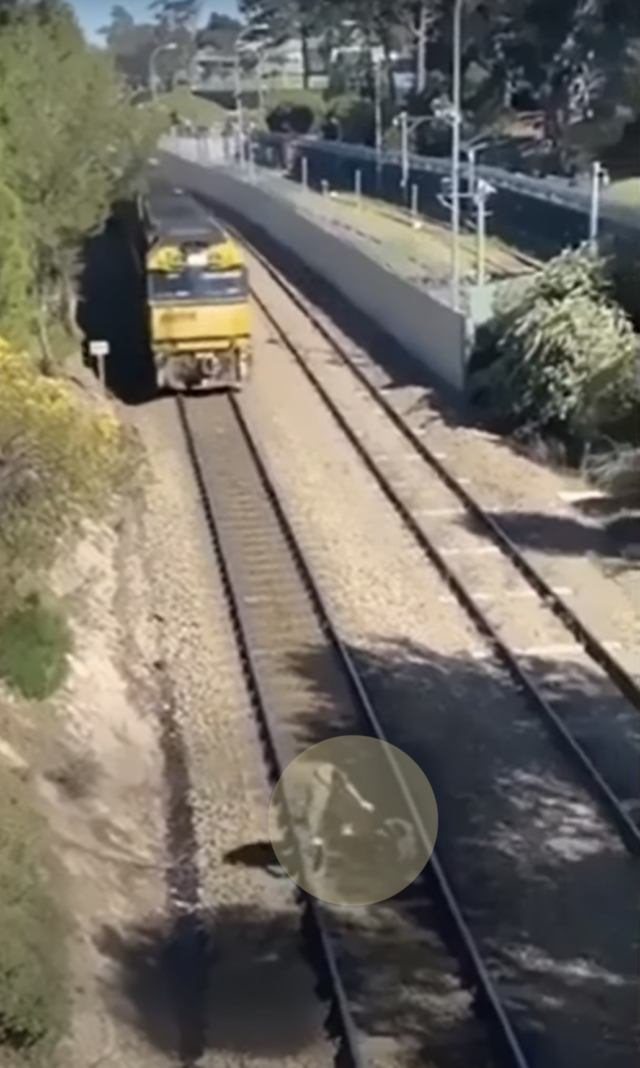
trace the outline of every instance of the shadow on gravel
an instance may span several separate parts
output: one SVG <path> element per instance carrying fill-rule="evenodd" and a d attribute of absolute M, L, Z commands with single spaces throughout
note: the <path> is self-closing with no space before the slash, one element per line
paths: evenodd
<path fill-rule="evenodd" d="M 532 549 L 552 555 L 584 556 L 588 554 L 604 558 L 619 556 L 623 559 L 640 549 L 640 517 L 636 515 L 619 516 L 600 522 L 596 518 L 586 523 L 578 514 L 574 517 L 522 511 L 492 511 L 491 516 L 505 533 L 520 547 Z M 461 521 L 462 525 L 472 533 L 484 533 L 483 524 L 473 516 L 465 514 Z M 636 564 L 640 566 L 640 558 Z"/>
<path fill-rule="evenodd" d="M 310 949 L 314 939 L 302 931 L 299 912 L 272 914 L 248 907 L 222 906 L 203 921 L 202 935 L 208 945 L 206 974 L 201 975 L 201 1004 L 192 1006 L 194 1034 L 205 1034 L 189 1048 L 180 1040 L 176 1027 L 176 1002 L 180 1000 L 184 963 L 177 960 L 181 935 L 174 928 L 153 922 L 122 932 L 105 926 L 97 947 L 114 968 L 112 981 L 102 990 L 109 1014 L 141 1033 L 153 1049 L 173 1057 L 195 1060 L 209 1052 L 266 1059 L 278 1064 L 285 1058 L 300 1057 L 317 1042 L 329 1009 L 316 999 L 325 999 L 329 989 L 322 974 L 319 983 L 300 957 L 312 953 L 314 966 L 319 969 L 319 954 Z M 424 1023 L 407 986 L 395 986 L 393 972 L 375 975 L 375 1020 L 369 1033 L 381 1039 L 396 1034 L 415 1040 L 416 1056 L 403 1061 L 407 1068 L 421 1068 L 427 1055 L 444 1068 L 467 1068 L 468 1060 L 461 1053 L 461 1043 L 472 1041 L 478 1050 L 477 1023 L 460 1021 L 458 1012 L 446 1008 L 450 977 L 434 973 L 429 985 L 443 1006 L 426 1041 Z M 393 905 L 377 905 L 377 929 L 352 927 L 349 949 L 354 961 L 379 963 L 398 951 L 393 925 L 385 931 L 385 916 L 393 910 Z M 422 984 L 430 970 L 430 961 L 410 945 L 405 952 L 414 954 L 414 966 Z M 344 967 L 357 1003 L 360 978 L 349 959 Z M 483 1056 L 473 1062 L 480 1068 L 489 1068 L 491 1061 Z M 195 1016 L 202 1014 L 204 1030 Z M 194 989 L 192 977 L 187 986 Z"/>
<path fill-rule="evenodd" d="M 184 969 L 186 962 L 180 929 L 152 922 L 123 933 L 105 927 L 98 948 L 115 966 L 114 982 L 103 991 L 110 1011 L 143 1033 L 152 1047 L 165 1053 L 195 1059 L 208 1050 L 264 1057 L 275 1061 L 299 1054 L 316 1039 L 319 1020 L 306 1016 L 314 977 L 300 961 L 299 913 L 276 914 L 244 907 L 223 906 L 203 919 L 200 937 L 207 941 L 207 953 L 197 953 L 206 966 L 197 985 L 191 975 L 185 985 L 192 993 L 196 988 L 202 997 L 199 1005 L 192 1004 L 194 1045 L 190 1050 L 178 1036 L 175 1022 L 185 978 Z"/>
<path fill-rule="evenodd" d="M 148 341 L 144 299 L 143 283 L 137 271 L 129 241 L 126 220 L 112 218 L 102 232 L 86 242 L 83 258 L 83 269 L 80 280 L 80 301 L 77 319 L 80 328 L 87 339 L 108 341 L 111 350 L 106 362 L 107 386 L 120 401 L 129 404 L 143 403 L 153 398 L 155 390 L 153 368 Z M 89 362 L 88 349 L 84 361 Z"/>
<path fill-rule="evenodd" d="M 595 812 L 580 778 L 541 719 L 527 709 L 510 682 L 471 658 L 440 655 L 405 641 L 378 650 L 350 649 L 388 740 L 409 754 L 427 775 L 439 805 L 438 855 L 513 1018 L 532 1065 L 579 1064 L 631 1068 L 635 1061 L 632 1037 L 636 1029 L 636 861 L 625 853 L 615 831 Z M 636 799 L 640 717 L 617 718 L 597 679 L 579 666 L 535 659 L 528 666 L 552 681 L 560 702 L 586 721 L 609 725 L 609 741 L 591 737 L 592 757 L 613 786 Z M 310 745 L 345 732 L 372 735 L 367 723 L 356 723 L 344 708 L 298 724 L 300 742 Z M 409 902 L 424 893 L 451 955 L 461 960 L 461 946 L 448 921 L 430 864 L 404 895 Z M 318 706 L 327 707 L 327 695 L 322 686 L 324 652 L 292 656 L 292 666 L 318 693 Z M 391 984 L 364 1029 L 375 1031 L 396 995 L 388 996 L 392 986 L 402 986 L 410 999 L 411 983 L 404 974 Z M 434 989 L 428 1003 L 416 988 L 416 1016 L 433 1014 L 439 993 Z M 432 978 L 415 965 L 416 987 L 428 988 Z M 425 918 L 415 912 L 415 922 L 421 926 Z M 446 999 L 437 1011 L 447 1013 Z M 354 773 L 356 788 L 364 787 Z M 398 896 L 387 907 L 397 908 Z M 423 1048 L 430 1053 L 428 1035 Z"/>
<path fill-rule="evenodd" d="M 438 855 L 515 1024 L 532 1068 L 574 1063 L 596 1068 L 635 1068 L 633 1037 L 637 1024 L 636 862 L 622 853 L 615 834 L 600 819 L 539 721 L 519 701 L 512 686 L 470 658 L 438 655 L 404 641 L 379 650 L 350 649 L 390 742 L 405 750 L 427 774 L 439 805 Z M 98 948 L 113 966 L 103 994 L 110 1012 L 137 1029 L 155 1050 L 192 1059 L 208 1051 L 265 1058 L 277 1063 L 311 1048 L 324 1013 L 308 1014 L 314 980 L 299 959 L 306 950 L 317 970 L 320 958 L 301 925 L 300 913 L 224 904 L 202 919 L 200 929 L 153 921 L 123 932 L 105 927 Z M 472 975 L 445 910 L 430 864 L 423 874 L 400 895 L 369 910 L 349 909 L 340 914 L 349 931 L 341 944 L 341 971 L 351 998 L 357 1025 L 381 1043 L 394 1035 L 416 1046 L 412 1068 L 432 1062 L 443 1068 L 491 1065 L 485 1029 L 468 1010 L 469 996 L 456 987 L 456 975 L 473 990 Z M 297 723 L 299 744 L 309 746 L 338 734 L 371 733 L 366 724 L 353 720 L 347 706 L 335 709 L 328 688 L 325 649 L 291 655 L 291 669 L 318 693 L 315 717 Z M 608 718 L 602 694 L 583 670 L 561 671 L 557 689 L 572 706 Z M 267 845 L 239 841 L 221 861 L 265 868 L 274 858 Z M 637 759 L 613 745 L 610 772 L 637 777 Z M 552 674 L 559 666 L 549 662 L 535 666 Z M 365 793 L 355 768 L 353 783 Z"/>

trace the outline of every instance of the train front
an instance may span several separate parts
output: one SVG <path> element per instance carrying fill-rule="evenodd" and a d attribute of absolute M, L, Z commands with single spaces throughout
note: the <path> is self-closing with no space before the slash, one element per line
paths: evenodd
<path fill-rule="evenodd" d="M 147 253 L 146 266 L 151 341 L 156 371 L 157 386 L 161 390 L 180 391 L 219 388 L 240 388 L 249 375 L 252 361 L 252 323 L 247 270 L 237 246 L 224 234 L 222 240 L 200 239 L 176 240 L 175 235 L 157 236 Z"/>

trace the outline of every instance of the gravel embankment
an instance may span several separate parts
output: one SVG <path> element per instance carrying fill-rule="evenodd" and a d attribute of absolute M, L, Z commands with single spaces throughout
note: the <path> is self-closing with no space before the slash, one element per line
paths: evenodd
<path fill-rule="evenodd" d="M 435 791 L 441 815 L 439 852 L 506 998 L 528 1035 L 533 1064 L 626 1067 L 635 1062 L 635 957 L 631 945 L 635 922 L 635 869 L 542 726 L 526 710 L 511 684 L 486 659 L 477 635 L 380 494 L 301 373 L 261 321 L 258 330 L 257 374 L 246 399 L 293 523 L 340 628 L 366 674 L 390 740 L 406 749 L 424 769 Z M 312 355 L 325 346 L 309 329 L 305 344 Z"/>
<path fill-rule="evenodd" d="M 162 786 L 162 761 L 158 740 L 155 691 L 150 667 L 155 653 L 153 630 L 149 624 L 147 588 L 137 539 L 135 517 L 129 507 L 122 516 L 119 531 L 89 528 L 82 540 L 55 568 L 54 587 L 72 609 L 75 631 L 70 673 L 62 692 L 55 699 L 56 710 L 38 708 L 30 739 L 45 733 L 43 753 L 34 760 L 42 805 L 51 830 L 51 842 L 63 876 L 59 886 L 71 923 L 67 945 L 72 995 L 69 1031 L 50 1063 L 66 1068 L 124 1064 L 137 1068 L 170 1068 L 167 1046 L 148 1037 L 154 1015 L 145 1009 L 138 984 L 142 974 L 159 979 L 148 961 L 147 931 L 161 929 L 165 903 Z"/>
<path fill-rule="evenodd" d="M 565 594 L 571 606 L 602 641 L 615 641 L 622 647 L 613 651 L 630 670 L 638 674 L 637 638 L 640 616 L 637 597 L 640 587 L 632 568 L 623 568 L 597 519 L 581 515 L 561 494 L 589 494 L 589 487 L 576 474 L 555 471 L 514 450 L 505 442 L 482 429 L 462 424 L 459 416 L 437 394 L 419 381 L 419 370 L 408 366 L 406 360 L 396 375 L 384 368 L 316 306 L 313 310 L 331 335 L 356 361 L 369 380 L 382 389 L 391 405 L 445 462 L 453 475 L 466 479 L 477 501 L 498 519 L 510 537 L 551 585 L 569 591 Z M 306 332 L 307 324 L 257 262 L 250 256 L 252 283 L 265 287 L 271 305 L 286 309 L 287 325 Z M 393 353 L 384 352 L 389 367 L 395 362 Z M 361 391 L 358 385 L 350 391 L 357 396 Z M 597 499 L 592 500 L 592 511 L 597 512 Z M 320 342 L 320 353 L 328 346 Z"/>
<path fill-rule="evenodd" d="M 175 405 L 169 399 L 136 411 L 135 421 L 149 455 L 153 484 L 148 487 L 145 523 L 150 572 L 156 612 L 160 620 L 164 658 L 171 681 L 178 722 L 187 752 L 198 847 L 202 908 L 209 917 L 211 952 L 207 977 L 206 1050 L 202 1067 L 265 1066 L 277 1063 L 289 1068 L 330 1068 L 335 1054 L 322 1029 L 326 1010 L 315 995 L 313 973 L 301 956 L 300 915 L 292 882 L 273 879 L 264 869 L 226 863 L 225 854 L 239 847 L 268 840 L 267 811 L 270 794 L 253 717 L 242 678 L 221 589 L 178 424 Z"/>
<path fill-rule="evenodd" d="M 252 282 L 301 352 L 306 355 L 309 365 L 430 540 L 446 556 L 448 564 L 508 646 L 519 653 L 522 666 L 549 699 L 615 793 L 623 802 L 639 802 L 637 769 L 640 750 L 640 718 L 636 709 L 618 692 L 604 671 L 588 656 L 559 619 L 536 594 L 514 566 L 466 512 L 463 505 L 414 450 L 336 356 L 322 337 L 309 350 L 310 323 L 259 265 L 252 261 Z M 634 664 L 638 616 L 617 585 L 607 580 L 595 566 L 578 557 L 570 560 L 567 574 L 559 561 L 555 586 L 564 580 L 567 598 L 601 605 L 598 629 L 603 640 L 627 639 L 616 653 Z M 485 439 L 481 465 L 476 458 L 477 442 L 469 430 L 461 429 L 457 438 L 457 458 L 452 466 L 470 483 L 469 490 L 482 500 L 486 483 L 493 483 L 492 500 L 522 498 L 529 492 L 530 513 L 542 504 L 531 505 L 530 496 L 542 488 L 533 480 L 533 491 L 526 491 L 527 480 L 502 447 Z M 528 535 L 536 538 L 535 515 Z M 429 434 L 429 444 L 438 449 L 439 442 Z M 502 490 L 496 483 L 502 471 Z"/>

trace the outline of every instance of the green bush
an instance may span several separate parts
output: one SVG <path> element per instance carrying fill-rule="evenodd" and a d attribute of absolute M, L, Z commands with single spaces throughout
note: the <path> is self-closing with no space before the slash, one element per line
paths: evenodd
<path fill-rule="evenodd" d="M 472 390 L 495 415 L 511 424 L 541 432 L 551 431 L 588 445 L 613 428 L 628 423 L 635 409 L 635 362 L 638 343 L 631 322 L 614 300 L 611 273 L 606 261 L 583 250 L 561 255 L 546 265 L 529 285 L 509 293 L 498 306 L 491 322 L 479 333 L 471 371 Z"/>
<path fill-rule="evenodd" d="M 280 104 L 268 112 L 266 119 L 268 129 L 275 133 L 296 133 L 302 135 L 308 134 L 312 129 L 315 117 L 313 111 L 305 105 L 285 104 Z"/>
<path fill-rule="evenodd" d="M 340 140 L 351 143 L 366 144 L 373 144 L 375 136 L 375 110 L 371 101 L 351 94 L 346 94 L 332 100 L 328 109 L 326 117 L 327 123 L 336 124 Z"/>
<path fill-rule="evenodd" d="M 25 328 L 31 332 L 40 349 L 43 364 L 49 371 L 57 362 L 48 338 L 49 327 L 60 318 L 69 320 L 77 289 L 81 249 L 86 236 L 103 226 L 115 197 L 135 185 L 167 121 L 156 106 L 134 107 L 108 54 L 86 43 L 70 4 L 64 3 L 1 5 L 4 18 L 0 35 L 0 215 L 3 245 L 0 255 L 0 330 L 12 341 L 23 343 Z"/>
<path fill-rule="evenodd" d="M 632 321 L 636 330 L 640 332 L 640 255 L 636 254 L 619 252 L 611 258 L 611 271 L 614 297 Z"/>
<path fill-rule="evenodd" d="M 266 123 L 269 130 L 278 133 L 292 132 L 302 135 L 308 134 L 318 126 L 324 114 L 324 103 L 321 95 L 309 90 L 290 90 L 279 92 L 272 92 L 269 96 L 266 117 Z"/>
<path fill-rule="evenodd" d="M 0 764 L 0 947 L 0 1047 L 26 1051 L 42 1050 L 43 1056 L 54 1046 L 66 1026 L 68 1007 L 64 922 L 56 903 L 52 876 L 47 857 L 45 827 L 32 807 L 26 784 Z"/>
<path fill-rule="evenodd" d="M 618 450 L 612 450 L 607 454 L 590 460 L 586 467 L 586 474 L 593 482 L 612 496 L 624 502 L 629 506 L 640 508 L 640 448 L 625 448 Z"/>
<path fill-rule="evenodd" d="M 0 618 L 0 676 L 9 687 L 29 699 L 43 700 L 55 692 L 63 682 L 66 675 L 71 644 L 71 635 L 65 616 L 60 610 L 46 605 L 36 596 L 32 596 Z"/>

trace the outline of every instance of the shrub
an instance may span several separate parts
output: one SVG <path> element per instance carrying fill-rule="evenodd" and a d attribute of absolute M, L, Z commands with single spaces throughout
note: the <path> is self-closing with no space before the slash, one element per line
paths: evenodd
<path fill-rule="evenodd" d="M 622 307 L 633 323 L 636 330 L 640 331 L 640 254 L 618 253 L 611 256 L 611 273 L 614 298 Z"/>
<path fill-rule="evenodd" d="M 133 107 L 108 53 L 87 44 L 69 3 L 44 3 L 0 4 L 4 16 L 0 41 L 0 154 L 2 177 L 0 196 L 3 246 L 0 256 L 2 328 L 17 339 L 16 325 L 24 329 L 26 309 L 32 330 L 37 319 L 37 338 L 44 366 L 53 367 L 57 361 L 48 340 L 48 327 L 71 306 L 77 281 L 78 253 L 86 236 L 104 225 L 114 197 L 136 183 L 165 123 L 157 107 Z"/>
<path fill-rule="evenodd" d="M 302 135 L 309 133 L 313 126 L 315 118 L 313 111 L 308 106 L 284 103 L 278 105 L 268 112 L 266 119 L 268 129 L 274 133 L 296 133 Z"/>
<path fill-rule="evenodd" d="M 113 491 L 127 474 L 130 453 L 123 429 L 110 412 L 93 411 L 75 395 L 70 385 L 61 379 L 41 376 L 29 357 L 12 352 L 0 342 L 0 550 L 0 581 L 12 575 L 14 569 L 26 573 L 53 560 L 60 537 L 71 532 L 85 515 L 102 515 Z"/>
<path fill-rule="evenodd" d="M 32 247 L 24 208 L 18 196 L 0 180 L 0 218 L 2 222 L 2 240 L 0 244 L 0 328 L 6 335 L 19 344 L 26 343 L 33 325 L 35 308 L 33 298 L 35 273 L 32 262 Z M 0 142 L 0 156 L 4 150 Z"/>
<path fill-rule="evenodd" d="M 586 466 L 586 473 L 594 483 L 611 495 L 636 508 L 640 508 L 640 448 L 624 448 L 619 450 L 615 450 L 604 456 L 595 458 Z"/>
<path fill-rule="evenodd" d="M 547 265 L 530 285 L 509 294 L 499 305 L 489 326 L 479 333 L 471 382 L 477 394 L 483 394 L 493 414 L 538 431 L 551 430 L 586 443 L 595 440 L 604 429 L 628 420 L 635 407 L 635 365 L 637 342 L 630 320 L 613 300 L 610 274 L 607 263 L 582 250 L 558 257 Z"/>
<path fill-rule="evenodd" d="M 0 617 L 0 676 L 10 687 L 27 699 L 42 700 L 52 695 L 65 680 L 72 641 L 71 634 L 64 613 L 59 609 L 44 604 L 37 595 L 32 595 Z"/>
<path fill-rule="evenodd" d="M 332 100 L 326 116 L 328 122 L 337 125 L 340 139 L 350 143 L 372 144 L 375 136 L 375 110 L 371 101 L 350 94 L 346 94 Z"/>
<path fill-rule="evenodd" d="M 266 123 L 269 130 L 276 133 L 284 133 L 289 132 L 304 135 L 310 133 L 320 122 L 324 113 L 324 103 L 321 95 L 308 90 L 290 90 L 282 93 L 274 92 L 269 95 Z"/>
<path fill-rule="evenodd" d="M 64 924 L 55 900 L 52 875 L 49 867 L 44 824 L 32 808 L 26 784 L 0 764 L 0 922 L 0 1044 L 14 1049 L 47 1051 L 55 1044 L 67 1022 L 67 976 L 64 946 Z"/>

